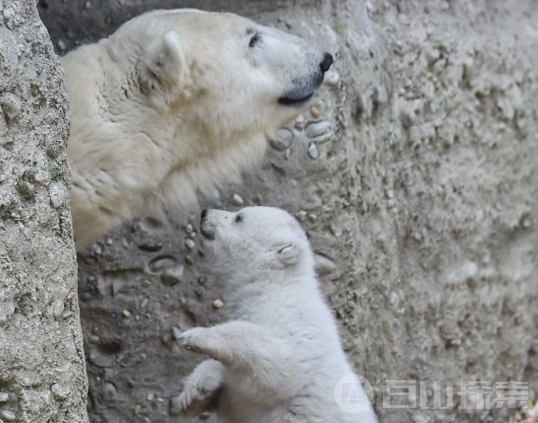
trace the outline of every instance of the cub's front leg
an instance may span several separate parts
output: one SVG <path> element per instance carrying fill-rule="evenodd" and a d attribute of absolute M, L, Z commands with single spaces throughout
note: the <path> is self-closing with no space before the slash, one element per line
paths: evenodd
<path fill-rule="evenodd" d="M 197 366 L 196 368 L 187 379 L 184 389 L 179 400 L 181 411 L 188 417 L 195 417 L 204 412 L 214 412 L 218 405 L 219 395 L 222 390 L 224 381 L 224 366 L 220 363 L 214 360 L 206 360 Z"/>
<path fill-rule="evenodd" d="M 226 366 L 260 370 L 267 366 L 278 366 L 283 354 L 288 350 L 281 340 L 268 331 L 265 327 L 245 321 L 231 321 L 223 324 L 208 328 L 194 328 L 185 332 L 178 337 L 178 342 L 186 348 L 194 352 L 204 354 L 221 362 Z"/>
<path fill-rule="evenodd" d="M 291 375 L 297 367 L 297 355 L 293 348 L 286 341 L 264 326 L 245 321 L 232 321 L 209 328 L 195 328 L 187 331 L 178 337 L 178 342 L 191 351 L 207 355 L 223 364 L 226 369 L 226 383 L 232 383 L 233 387 L 227 385 L 223 388 L 234 392 L 241 391 L 240 396 L 246 401 L 256 402 L 266 398 L 285 400 L 302 389 L 302 385 L 296 383 Z M 228 394 L 223 392 L 223 396 Z"/>

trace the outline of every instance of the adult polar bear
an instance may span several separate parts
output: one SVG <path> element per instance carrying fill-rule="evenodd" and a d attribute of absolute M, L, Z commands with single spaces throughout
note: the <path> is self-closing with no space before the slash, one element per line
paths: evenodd
<path fill-rule="evenodd" d="M 376 423 L 376 418 L 358 378 L 354 377 L 341 346 L 334 318 L 319 289 L 314 268 L 314 257 L 307 237 L 297 221 L 283 210 L 265 207 L 250 207 L 234 213 L 217 210 L 203 211 L 200 226 L 205 248 L 215 269 L 225 283 L 225 294 L 228 322 L 208 328 L 194 328 L 182 333 L 177 340 L 187 348 L 212 358 L 201 363 L 188 378 L 179 405 L 187 415 L 195 416 L 203 411 L 216 409 L 222 422 L 229 423 Z"/>
<path fill-rule="evenodd" d="M 305 103 L 319 86 L 332 62 L 330 54 L 322 53 L 299 38 L 255 23 L 237 15 L 184 9 L 146 13 L 127 22 L 108 38 L 94 44 L 83 46 L 65 56 L 62 61 L 71 108 L 71 131 L 68 147 L 73 182 L 71 200 L 76 246 L 79 251 L 119 224 L 165 204 L 184 206 L 196 203 L 196 192 L 211 193 L 222 183 L 239 180 L 241 172 L 259 162 L 266 148 L 266 136 L 299 114 L 299 106 Z"/>

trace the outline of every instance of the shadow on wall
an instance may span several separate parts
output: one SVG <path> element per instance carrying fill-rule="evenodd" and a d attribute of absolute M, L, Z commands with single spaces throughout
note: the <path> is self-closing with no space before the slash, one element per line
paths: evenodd
<path fill-rule="evenodd" d="M 239 9 L 237 2 L 226 0 L 153 0 L 149 1 L 139 0 L 74 0 L 70 1 L 48 0 L 38 0 L 38 7 L 40 15 L 46 26 L 59 54 L 63 54 L 81 44 L 96 41 L 109 35 L 124 22 L 146 11 L 158 9 L 193 8 L 204 10 L 238 13 L 248 17 L 255 18 L 262 14 L 276 11 L 285 7 L 288 1 L 284 0 L 251 0 L 241 2 Z M 311 5 L 320 4 L 320 0 L 305 0 L 294 2 Z"/>

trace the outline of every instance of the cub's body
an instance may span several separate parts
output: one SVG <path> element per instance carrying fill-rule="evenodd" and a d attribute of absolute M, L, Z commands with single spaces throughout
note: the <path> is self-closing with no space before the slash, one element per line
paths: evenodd
<path fill-rule="evenodd" d="M 243 209 L 236 214 L 213 210 L 205 213 L 201 223 L 201 233 L 206 239 L 205 246 L 226 286 L 226 307 L 230 321 L 211 328 L 194 328 L 181 335 L 180 342 L 189 349 L 209 356 L 213 359 L 202 363 L 189 378 L 181 398 L 181 404 L 187 414 L 194 415 L 208 409 L 216 409 L 221 420 L 227 423 L 375 423 L 376 418 L 358 380 L 353 379 L 354 399 L 363 401 L 358 413 L 349 413 L 340 408 L 335 398 L 335 388 L 343 377 L 355 378 L 340 344 L 335 320 L 319 289 L 314 269 L 314 258 L 306 236 L 295 219 L 282 210 L 264 207 Z"/>

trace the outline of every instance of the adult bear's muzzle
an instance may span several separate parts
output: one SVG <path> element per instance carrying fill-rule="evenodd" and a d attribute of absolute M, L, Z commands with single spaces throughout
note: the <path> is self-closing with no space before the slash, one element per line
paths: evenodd
<path fill-rule="evenodd" d="M 322 60 L 319 64 L 319 70 L 309 76 L 309 77 L 293 80 L 292 87 L 277 101 L 282 105 L 293 106 L 302 105 L 312 97 L 316 89 L 319 88 L 323 81 L 324 75 L 330 68 L 333 62 L 333 58 L 331 54 L 325 52 Z"/>

